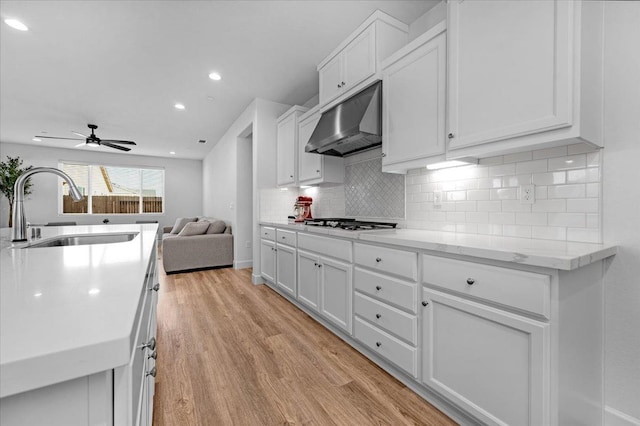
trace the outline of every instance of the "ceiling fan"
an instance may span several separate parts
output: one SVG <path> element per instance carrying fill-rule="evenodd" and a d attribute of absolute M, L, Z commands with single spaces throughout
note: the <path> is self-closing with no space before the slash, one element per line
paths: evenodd
<path fill-rule="evenodd" d="M 97 125 L 93 124 L 88 124 L 88 126 L 91 130 L 91 134 L 87 136 L 81 133 L 73 131 L 71 133 L 75 134 L 84 138 L 85 142 L 79 144 L 75 146 L 78 147 L 86 145 L 93 146 L 105 146 L 116 149 L 124 151 L 130 151 L 131 149 L 127 147 L 119 146 L 120 145 L 136 145 L 136 143 L 132 141 L 118 140 L 112 140 L 102 139 L 97 137 L 94 132 L 98 127 Z M 55 137 L 38 135 L 35 137 L 39 138 L 71 140 L 83 140 L 80 138 L 75 138 Z"/>

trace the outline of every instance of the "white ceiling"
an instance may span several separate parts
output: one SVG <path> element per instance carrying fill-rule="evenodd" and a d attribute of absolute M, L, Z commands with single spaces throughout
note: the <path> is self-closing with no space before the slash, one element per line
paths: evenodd
<path fill-rule="evenodd" d="M 32 138 L 44 131 L 49 136 L 76 137 L 71 130 L 87 134 L 87 123 L 98 124 L 97 135 L 104 139 L 124 139 L 137 141 L 132 154 L 171 157 L 168 151 L 175 151 L 177 158 L 202 159 L 243 110 L 256 97 L 287 104 L 303 104 L 318 92 L 317 64 L 377 8 L 407 23 L 411 23 L 439 1 L 154 1 L 0 1 L 1 19 L 18 18 L 30 28 L 29 32 L 20 32 L 0 23 L 0 142 L 72 148 L 81 141 L 53 141 L 33 142 Z M 208 79 L 210 71 L 218 71 L 224 79 L 217 82 Z M 186 110 L 176 110 L 173 104 L 184 103 Z M 121 152 L 101 146 L 102 151 Z M 208 140 L 206 145 L 196 143 L 200 139 Z"/>

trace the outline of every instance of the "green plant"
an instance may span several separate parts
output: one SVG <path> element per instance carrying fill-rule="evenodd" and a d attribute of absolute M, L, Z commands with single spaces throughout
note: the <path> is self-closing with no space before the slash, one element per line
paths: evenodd
<path fill-rule="evenodd" d="M 14 193 L 14 185 L 19 176 L 33 167 L 31 166 L 22 168 L 23 161 L 18 157 L 13 157 L 7 156 L 7 161 L 0 162 L 0 190 L 4 196 L 9 200 L 9 227 L 12 227 L 13 203 L 15 194 Z M 32 183 L 30 177 L 25 183 L 24 191 L 25 195 L 31 194 Z"/>

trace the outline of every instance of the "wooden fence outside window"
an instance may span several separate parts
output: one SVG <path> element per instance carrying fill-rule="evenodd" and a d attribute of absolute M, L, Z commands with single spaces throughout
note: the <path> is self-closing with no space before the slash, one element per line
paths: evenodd
<path fill-rule="evenodd" d="M 140 214 L 140 197 L 136 196 L 92 196 L 92 214 Z M 74 202 L 69 195 L 63 195 L 63 213 L 88 213 L 88 196 L 84 196 L 82 201 Z M 145 196 L 142 200 L 143 213 L 163 213 L 163 197 L 153 197 Z"/>

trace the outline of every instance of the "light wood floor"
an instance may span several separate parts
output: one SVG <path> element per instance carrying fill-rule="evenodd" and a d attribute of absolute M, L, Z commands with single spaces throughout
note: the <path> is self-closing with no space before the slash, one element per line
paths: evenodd
<path fill-rule="evenodd" d="M 451 420 L 265 285 L 255 287 L 251 282 L 251 269 L 239 270 L 229 268 L 166 276 L 162 270 L 158 310 L 158 354 L 153 426 L 210 425 L 452 425 Z"/>

